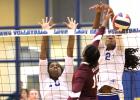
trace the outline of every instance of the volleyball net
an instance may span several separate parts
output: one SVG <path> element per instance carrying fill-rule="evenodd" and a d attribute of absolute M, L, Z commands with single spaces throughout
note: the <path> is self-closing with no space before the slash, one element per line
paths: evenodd
<path fill-rule="evenodd" d="M 17 75 L 16 68 L 18 67 L 20 68 L 19 73 L 20 79 L 23 83 L 22 89 L 23 88 L 31 89 L 34 88 L 39 90 L 39 82 L 38 78 L 39 70 L 38 63 L 41 44 L 42 36 L 50 36 L 49 41 L 50 46 L 49 47 L 49 52 L 50 58 L 51 60 L 55 60 L 60 62 L 60 64 L 64 66 L 64 58 L 66 55 L 66 49 L 69 35 L 74 35 L 76 36 L 75 41 L 76 39 L 74 50 L 74 56 L 75 62 L 74 60 L 75 70 L 77 67 L 79 59 L 81 59 L 81 53 L 86 45 L 92 42 L 93 37 L 97 31 L 98 30 L 90 29 L 75 29 L 77 30 L 59 29 L 45 30 L 37 29 L 30 29 L 28 30 L 0 30 L 0 55 L 1 53 L 0 60 L 0 94 L 10 94 L 16 91 L 16 81 Z M 124 48 L 140 48 L 140 29 L 138 28 L 133 28 L 135 29 L 130 29 L 126 31 L 123 33 L 116 32 L 115 30 L 106 30 L 105 36 L 106 35 L 122 35 L 121 37 L 117 37 L 122 39 L 124 43 L 122 46 L 124 46 Z M 138 88 L 140 88 L 140 86 L 136 86 L 134 83 L 134 87 L 138 90 L 134 93 L 136 94 L 140 93 Z M 139 82 L 138 77 L 135 81 Z M 139 50 L 136 55 L 139 56 Z M 132 79 L 128 78 L 130 79 L 126 81 L 132 81 Z M 104 37 L 103 40 L 104 42 Z M 130 98 L 132 97 L 127 97 Z"/>

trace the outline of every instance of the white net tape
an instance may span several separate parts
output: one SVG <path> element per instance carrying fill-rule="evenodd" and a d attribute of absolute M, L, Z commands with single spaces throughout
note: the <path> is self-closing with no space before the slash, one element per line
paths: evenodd
<path fill-rule="evenodd" d="M 11 37 L 20 36 L 35 36 L 50 35 L 90 35 L 95 34 L 97 30 L 95 29 L 78 29 L 74 30 L 66 29 L 54 29 L 50 30 L 34 29 L 27 29 L 25 30 L 0 30 L 0 37 L 6 37 L 13 36 Z M 139 33 L 140 31 L 140 29 L 138 28 L 132 28 L 134 29 L 129 29 L 126 31 L 122 33 L 116 31 L 112 29 L 106 29 L 106 30 L 105 34 L 108 35 L 117 35 L 131 33 Z"/>

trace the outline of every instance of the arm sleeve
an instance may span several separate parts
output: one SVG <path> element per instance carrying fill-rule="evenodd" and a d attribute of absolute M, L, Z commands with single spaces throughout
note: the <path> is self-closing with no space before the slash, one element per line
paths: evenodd
<path fill-rule="evenodd" d="M 39 79 L 41 83 L 43 81 L 47 78 L 45 77 L 49 77 L 48 70 L 47 66 L 48 68 L 48 60 L 47 59 L 45 60 L 41 60 L 40 58 L 39 63 Z"/>
<path fill-rule="evenodd" d="M 93 45 L 97 47 L 99 46 L 99 43 L 102 37 L 105 32 L 105 27 L 103 27 L 99 28 L 99 29 L 94 37 L 94 38 L 92 42 Z"/>
<path fill-rule="evenodd" d="M 66 76 L 67 79 L 66 80 L 71 82 L 72 81 L 73 71 L 74 73 L 74 69 L 73 65 L 74 67 L 73 61 L 73 57 L 66 57 L 65 60 L 65 67 L 63 72 L 61 76 L 65 78 Z"/>
<path fill-rule="evenodd" d="M 74 67 L 73 61 L 73 57 L 66 57 L 65 60 L 65 72 L 68 73 L 73 73 L 73 65 Z"/>

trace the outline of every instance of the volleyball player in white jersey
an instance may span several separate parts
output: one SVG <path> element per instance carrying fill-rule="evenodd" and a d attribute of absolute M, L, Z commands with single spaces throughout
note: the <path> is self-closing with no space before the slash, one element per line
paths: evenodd
<path fill-rule="evenodd" d="M 105 44 L 104 48 L 100 48 L 101 57 L 100 60 L 100 75 L 101 73 L 100 81 L 103 81 L 103 83 L 100 85 L 104 85 L 104 81 L 105 82 L 107 81 L 105 80 L 109 80 L 109 84 L 108 82 L 105 84 L 109 85 L 113 85 L 114 83 L 114 87 L 118 89 L 123 89 L 122 84 L 122 72 L 123 74 L 125 60 L 124 55 L 125 54 L 122 46 L 120 46 L 121 43 L 121 45 L 124 43 L 120 41 L 118 41 L 116 40 L 120 38 L 120 36 L 113 36 L 109 35 L 111 36 L 106 36 L 105 43 Z M 102 77 L 102 75 L 104 75 L 107 77 Z"/>
<path fill-rule="evenodd" d="M 41 47 L 40 60 L 39 65 L 40 63 L 40 72 L 39 76 L 40 86 L 40 91 L 42 100 L 66 100 L 68 98 L 68 94 L 71 89 L 71 83 L 73 72 L 73 52 L 75 37 L 71 35 L 70 35 L 68 40 L 67 51 L 67 56 L 65 58 L 65 66 L 63 71 L 62 67 L 58 62 L 54 62 L 48 63 L 48 59 L 47 58 L 48 56 L 47 51 L 49 48 L 47 43 L 48 41 L 48 36 L 43 36 L 42 39 Z M 43 29 L 51 29 L 54 25 L 55 24 L 51 24 L 52 18 L 46 18 L 46 20 L 43 19 L 41 25 Z M 68 17 L 68 22 L 65 22 L 66 26 L 71 29 L 76 29 L 77 25 L 78 25 L 74 19 Z M 58 51 L 57 53 L 59 53 Z"/>
<path fill-rule="evenodd" d="M 106 99 L 107 98 L 103 97 L 104 100 L 119 100 L 118 93 L 115 92 L 122 92 L 120 91 L 123 90 L 122 81 L 122 76 L 124 68 L 124 64 L 125 60 L 124 55 L 124 48 L 122 38 L 121 36 L 109 35 L 104 38 L 106 39 L 100 42 L 101 43 L 99 47 L 100 52 L 100 56 L 101 54 L 99 61 L 99 82 L 98 86 L 99 88 L 104 87 L 106 88 L 99 89 L 101 90 L 98 92 L 104 92 L 108 91 L 112 92 L 108 96 L 110 97 Z M 105 4 L 100 3 L 102 4 L 98 4 L 92 7 L 91 6 L 91 10 L 93 7 L 96 11 L 95 21 L 94 19 L 93 23 L 93 28 L 95 29 L 99 28 L 100 24 L 100 19 L 101 13 L 104 9 L 105 12 L 107 8 L 111 9 L 112 12 L 114 11 L 109 6 Z M 114 15 L 113 13 L 112 17 L 112 19 Z M 118 90 L 116 91 L 116 89 L 120 89 Z M 106 90 L 109 89 L 111 90 Z M 115 96 L 110 96 L 113 95 Z M 113 91 L 114 89 L 114 93 Z"/>

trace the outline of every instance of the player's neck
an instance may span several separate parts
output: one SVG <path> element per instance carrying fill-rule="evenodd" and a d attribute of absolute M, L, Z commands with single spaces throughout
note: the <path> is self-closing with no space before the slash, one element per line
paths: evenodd
<path fill-rule="evenodd" d="M 57 81 L 59 77 L 50 77 L 52 80 Z"/>
<path fill-rule="evenodd" d="M 105 49 L 108 51 L 113 50 L 117 47 L 115 46 L 110 46 Z"/>

